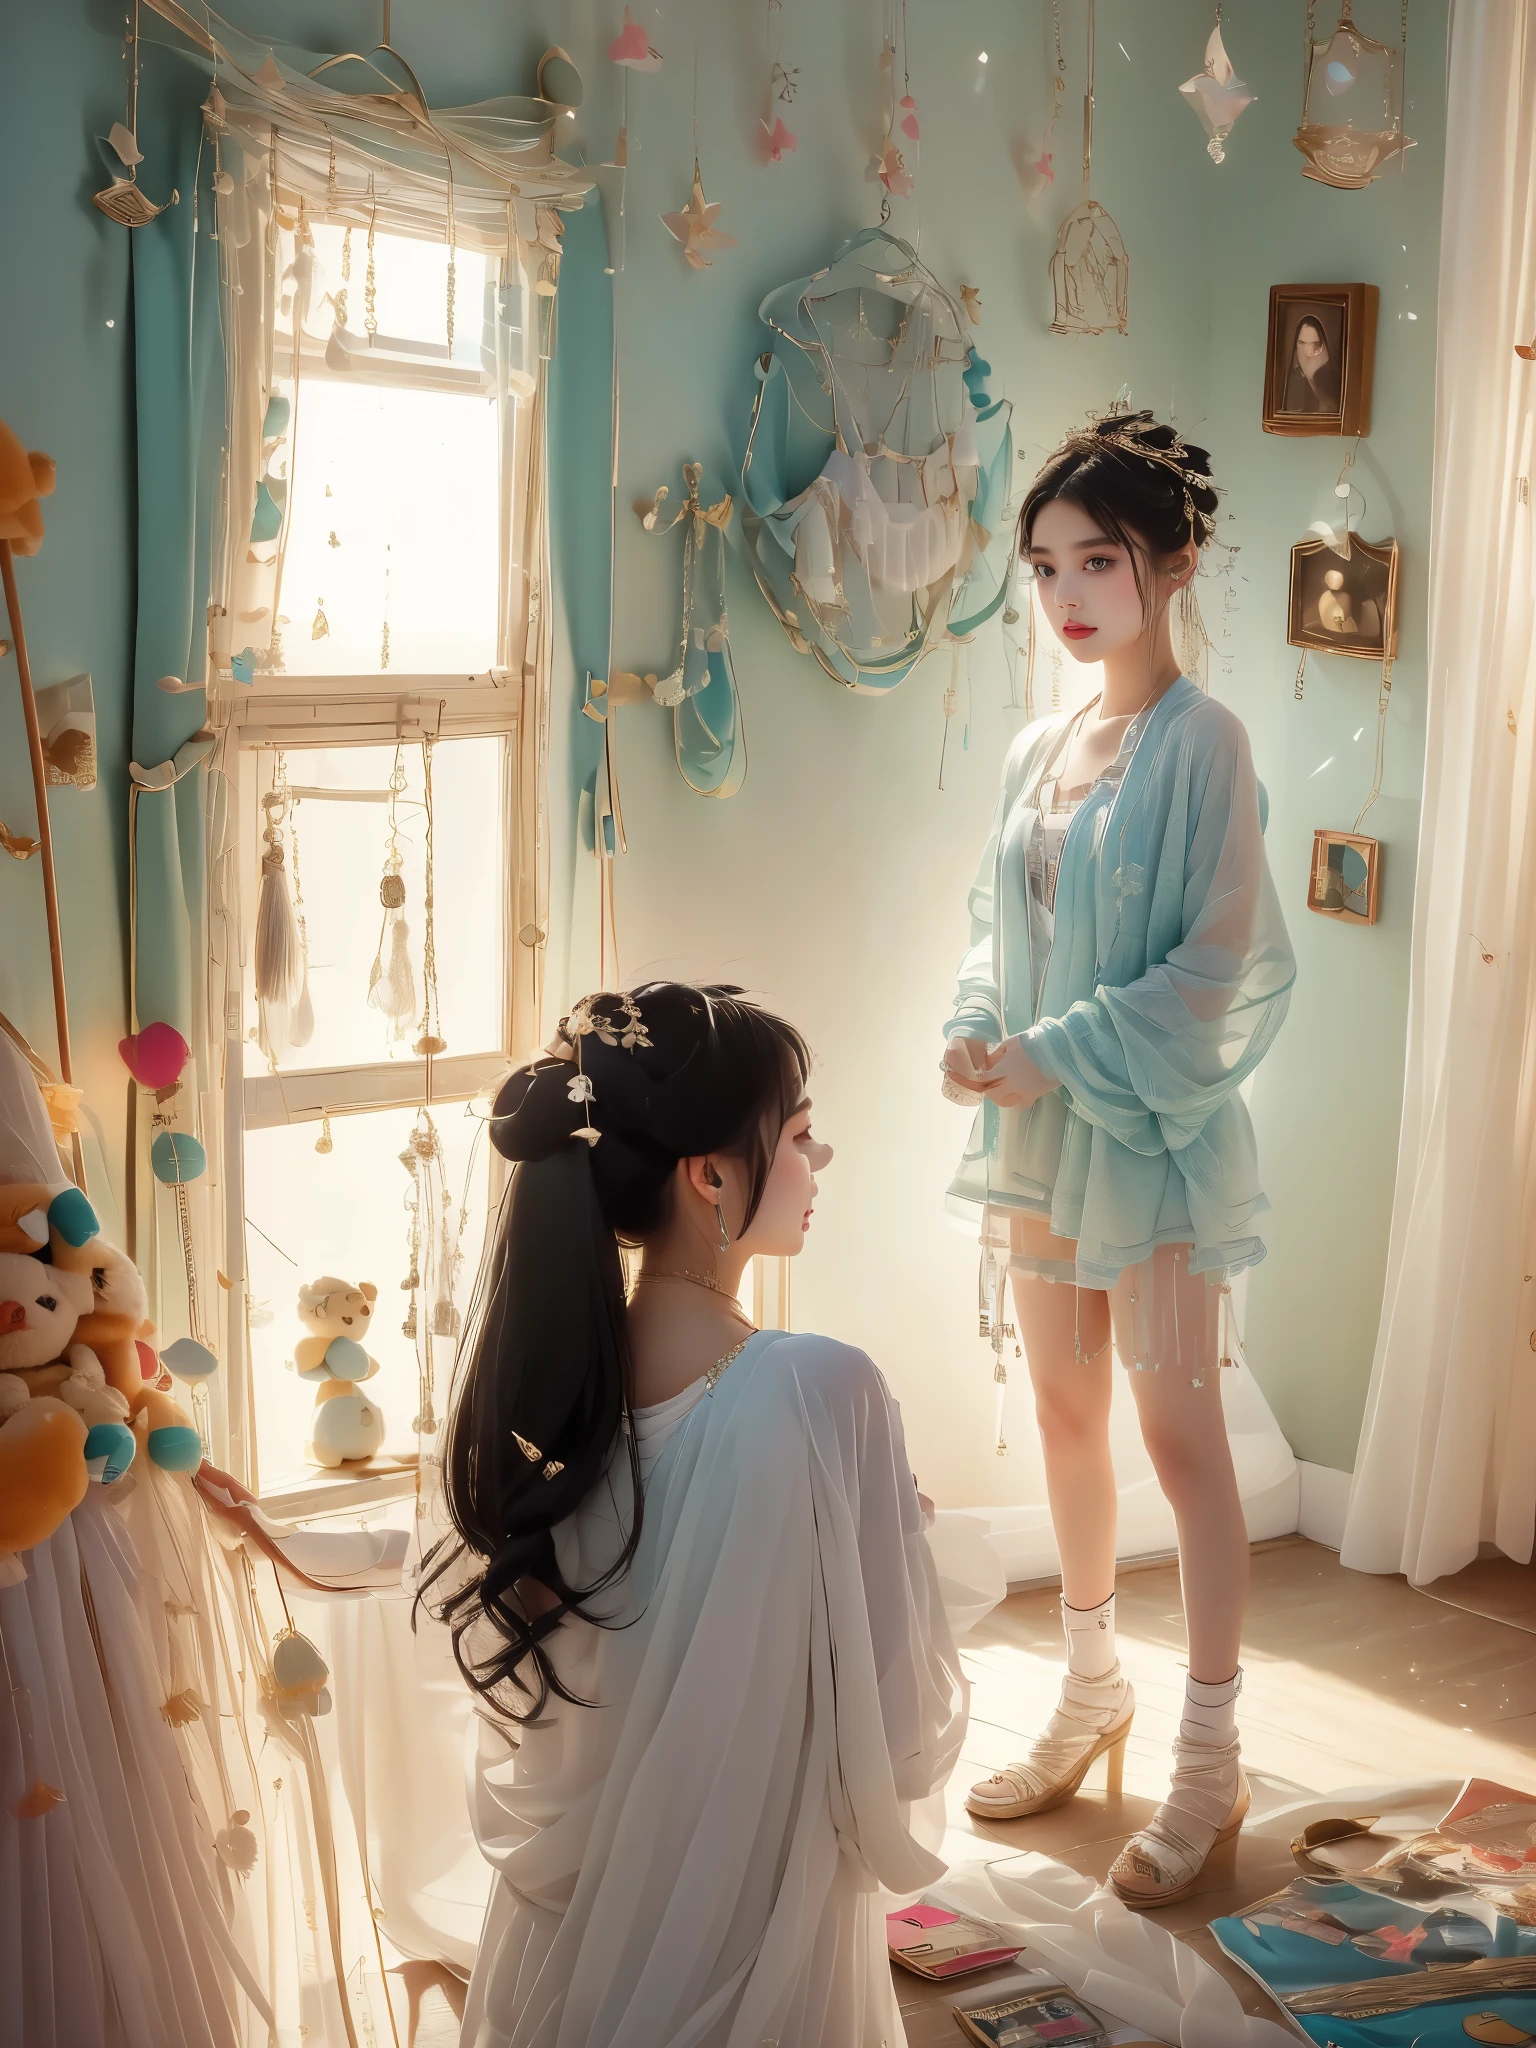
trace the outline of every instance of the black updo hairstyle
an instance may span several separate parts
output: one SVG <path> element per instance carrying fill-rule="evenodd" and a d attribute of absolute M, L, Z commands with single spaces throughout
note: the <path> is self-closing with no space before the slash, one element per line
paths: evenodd
<path fill-rule="evenodd" d="M 603 1624 L 584 1604 L 623 1576 L 639 1542 L 642 1508 L 638 1452 L 629 1422 L 633 1385 L 620 1246 L 634 1246 L 668 1221 L 679 1160 L 714 1152 L 739 1157 L 748 1168 L 747 1227 L 759 1206 L 783 1126 L 803 1098 L 811 1058 L 801 1034 L 732 987 L 653 982 L 622 995 L 592 996 L 561 1023 L 562 1051 L 573 1053 L 577 1036 L 591 1100 L 571 1091 L 579 1070 L 573 1057 L 544 1056 L 513 1072 L 498 1094 L 490 1124 L 491 1142 L 516 1165 L 476 1286 L 447 1421 L 443 1488 L 455 1534 L 429 1554 L 419 1597 L 440 1584 L 434 1611 L 451 1626 L 456 1660 L 470 1685 L 512 1720 L 535 1721 L 551 1695 L 586 1705 L 564 1687 L 543 1645 L 567 1613 Z M 634 1519 L 619 1558 L 592 1586 L 571 1587 L 561 1573 L 552 1530 L 581 1504 L 607 1468 L 623 1430 L 633 1483 Z M 526 1576 L 556 1596 L 548 1611 L 529 1617 L 516 1590 Z M 491 1624 L 488 1643 L 473 1646 L 465 1639 L 482 1618 Z M 601 1133 L 594 1145 L 578 1134 L 585 1126 Z"/>
<path fill-rule="evenodd" d="M 1151 411 L 1108 413 L 1068 439 L 1046 462 L 1025 497 L 1019 524 L 1019 556 L 1027 563 L 1035 521 L 1044 504 L 1061 498 L 1075 504 L 1095 519 L 1105 537 L 1127 548 L 1144 608 L 1149 605 L 1149 589 L 1143 578 L 1143 563 L 1174 555 L 1193 540 L 1200 549 L 1214 536 L 1217 501 L 1207 450 L 1183 440 L 1172 427 L 1157 421 Z"/>

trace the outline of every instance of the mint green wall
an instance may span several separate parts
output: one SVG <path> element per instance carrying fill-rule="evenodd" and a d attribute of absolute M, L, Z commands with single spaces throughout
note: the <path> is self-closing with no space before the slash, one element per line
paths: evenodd
<path fill-rule="evenodd" d="M 1026 200 L 1012 159 L 1038 152 L 1048 98 L 1050 10 L 1043 0 L 909 0 L 913 89 L 924 129 L 918 192 L 893 218 L 947 284 L 982 287 L 980 345 L 1014 403 L 1020 474 L 1122 385 L 1211 446 L 1238 544 L 1236 600 L 1214 686 L 1247 720 L 1272 801 L 1269 849 L 1302 965 L 1293 1016 L 1254 1089 L 1273 1255 L 1251 1282 L 1247 1332 L 1254 1366 L 1300 1456 L 1350 1464 L 1377 1320 L 1395 1151 L 1424 694 L 1423 625 L 1446 0 L 1415 0 L 1407 168 L 1360 195 L 1310 185 L 1289 142 L 1299 111 L 1301 0 L 1227 0 L 1227 45 L 1258 97 L 1217 169 L 1176 86 L 1199 66 L 1213 11 L 1207 0 L 1100 0 L 1095 192 L 1117 218 L 1132 254 L 1130 338 L 1052 338 L 1046 266 L 1059 219 L 1076 195 L 1083 7 L 1062 0 L 1069 78 L 1052 189 Z M 964 1116 L 938 1100 L 934 1068 L 970 878 L 1015 718 L 995 644 L 979 641 L 970 660 L 971 748 L 952 738 L 945 789 L 937 788 L 944 668 L 933 662 L 884 703 L 850 697 L 797 657 L 733 560 L 732 634 L 753 767 L 743 794 L 727 806 L 692 799 L 676 776 L 662 713 L 624 713 L 619 745 L 631 848 L 618 876 L 623 971 L 739 978 L 797 1018 L 818 1048 L 817 1117 L 839 1150 L 796 1281 L 795 1317 L 870 1348 L 900 1392 L 924 1485 L 953 1504 L 1018 1498 L 1026 1463 L 992 1458 L 990 1359 L 974 1336 L 974 1248 L 940 1214 Z M 769 168 L 750 150 L 764 73 L 762 5 L 669 0 L 638 10 L 667 66 L 631 83 L 629 261 L 618 287 L 624 405 L 615 657 L 622 667 L 666 665 L 677 629 L 680 542 L 644 535 L 628 506 L 697 457 L 711 489 L 730 488 L 745 438 L 761 296 L 876 217 L 878 0 L 783 0 L 782 56 L 800 67 L 796 154 Z M 58 802 L 79 1033 L 108 1051 L 120 1028 L 123 691 L 130 632 L 125 236 L 90 212 L 88 136 L 116 116 L 117 24 L 83 0 L 36 11 L 2 0 L 0 57 L 28 79 L 0 133 L 0 166 L 33 195 L 0 229 L 7 275 L 37 282 L 50 327 L 0 333 L 0 412 L 62 458 L 48 551 L 25 572 L 41 681 L 91 666 L 108 719 L 112 796 Z M 1404 545 L 1405 610 L 1385 795 L 1371 823 L 1388 845 L 1383 919 L 1375 931 L 1344 932 L 1301 908 L 1312 827 L 1350 824 L 1368 783 L 1374 695 L 1368 671 L 1313 658 L 1305 703 L 1294 705 L 1282 620 L 1288 545 L 1326 510 L 1345 443 L 1265 438 L 1257 421 L 1268 285 L 1359 277 L 1383 289 L 1374 432 L 1359 461 L 1370 537 L 1395 529 Z M 550 982 L 557 999 L 590 971 L 572 793 L 591 763 L 595 732 L 574 709 L 575 670 L 604 644 L 607 317 L 594 219 L 571 224 L 556 427 L 555 535 L 580 540 L 554 593 L 564 641 L 553 740 L 557 826 Z M 394 0 L 394 34 L 437 102 L 527 88 L 540 49 L 559 40 L 587 72 L 590 100 L 566 134 L 595 159 L 611 151 L 620 81 L 601 53 L 618 24 L 618 0 L 530 6 L 513 21 L 502 0 Z M 656 218 L 688 194 L 695 51 L 704 181 L 739 246 L 691 273 Z M 38 947 L 11 939 L 36 882 L 6 863 L 0 885 L 8 941 L 0 1001 L 46 1041 L 46 981 Z M 269 31 L 325 52 L 367 41 L 366 5 L 263 0 Z M 0 816 L 25 818 L 24 779 L 0 727 Z M 1359 0 L 1363 28 L 1395 32 L 1393 0 Z M 1029 1424 L 1013 1389 L 1008 1432 L 1019 1443 Z"/>
<path fill-rule="evenodd" d="M 24 442 L 57 458 L 59 486 L 43 506 L 48 534 L 39 555 L 16 566 L 34 681 L 39 688 L 85 670 L 94 678 L 101 780 L 95 793 L 56 789 L 51 800 L 76 1074 L 99 1132 L 87 1138 L 87 1172 L 104 1218 L 116 1223 L 122 1180 L 127 1081 L 115 1047 L 125 1028 L 127 692 L 133 636 L 132 370 L 128 234 L 91 208 L 90 193 L 106 184 L 93 141 L 123 115 L 122 9 L 78 0 L 42 7 L 6 0 L 0 6 L 0 78 L 6 83 L 0 133 L 0 186 L 11 198 L 0 214 L 0 275 L 5 281 L 0 328 L 0 415 Z M 0 858 L 0 1007 L 53 1065 L 55 1040 L 40 868 Z M 13 831 L 32 832 L 35 817 L 14 658 L 0 660 L 0 816 Z"/>
<path fill-rule="evenodd" d="M 1272 1211 L 1264 1229 L 1272 1254 L 1250 1279 L 1247 1326 L 1252 1363 L 1298 1456 L 1347 1470 L 1352 1465 L 1380 1310 L 1401 1104 L 1413 886 L 1423 765 L 1426 609 L 1446 23 L 1444 4 L 1411 9 L 1407 128 L 1418 146 L 1367 191 L 1339 193 L 1302 178 L 1290 137 L 1297 106 L 1297 9 L 1242 2 L 1225 10 L 1230 46 L 1264 97 L 1243 119 L 1219 182 L 1224 203 L 1210 225 L 1208 427 L 1240 544 L 1240 602 L 1232 621 L 1229 678 L 1220 687 L 1246 719 L 1272 800 L 1268 849 L 1298 958 L 1298 982 L 1288 1024 L 1254 1083 L 1253 1108 Z M 1384 791 L 1362 828 L 1384 842 L 1383 890 L 1377 926 L 1352 930 L 1302 909 L 1314 828 L 1350 828 L 1371 787 L 1379 667 L 1343 658 L 1309 656 L 1303 703 L 1293 697 L 1297 652 L 1284 644 L 1289 547 L 1315 518 L 1337 519 L 1333 485 L 1351 442 L 1266 436 L 1259 426 L 1259 391 L 1270 283 L 1355 281 L 1377 283 L 1381 307 L 1371 428 L 1352 473 L 1368 501 L 1352 500 L 1365 539 L 1396 535 L 1402 551 L 1400 655 L 1394 671 Z M 1357 11 L 1366 32 L 1395 35 L 1398 6 L 1380 0 Z"/>

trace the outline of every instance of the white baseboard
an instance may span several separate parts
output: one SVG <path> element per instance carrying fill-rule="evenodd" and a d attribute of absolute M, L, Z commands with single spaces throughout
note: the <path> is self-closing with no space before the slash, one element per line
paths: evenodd
<path fill-rule="evenodd" d="M 1349 1472 L 1299 1460 L 1300 1496 L 1297 1529 L 1301 1535 L 1335 1551 L 1341 1547 L 1352 1476 Z"/>

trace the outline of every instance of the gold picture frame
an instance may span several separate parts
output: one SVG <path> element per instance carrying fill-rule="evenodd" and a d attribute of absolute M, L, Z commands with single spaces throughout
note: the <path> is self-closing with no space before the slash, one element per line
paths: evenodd
<path fill-rule="evenodd" d="M 1399 551 L 1395 540 L 1372 545 L 1351 534 L 1348 557 L 1320 538 L 1295 543 L 1291 550 L 1287 639 L 1295 647 L 1377 662 L 1392 661 L 1396 651 Z"/>
<path fill-rule="evenodd" d="M 1316 829 L 1308 880 L 1307 909 L 1319 915 L 1351 924 L 1374 924 L 1378 918 L 1381 869 L 1381 842 L 1357 833 Z"/>
<path fill-rule="evenodd" d="M 1337 285 L 1278 285 L 1271 287 L 1262 419 L 1265 432 L 1285 436 L 1353 436 L 1369 434 L 1379 290 L 1373 285 L 1358 283 Z"/>

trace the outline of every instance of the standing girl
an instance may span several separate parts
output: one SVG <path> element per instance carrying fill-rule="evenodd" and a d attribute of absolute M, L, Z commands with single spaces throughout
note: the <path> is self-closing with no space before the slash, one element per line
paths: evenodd
<path fill-rule="evenodd" d="M 1131 1371 L 1142 1434 L 1177 1527 L 1189 1653 L 1187 1694 L 1168 1797 L 1115 1861 L 1110 1882 L 1128 1905 L 1164 1905 L 1190 1894 L 1213 1847 L 1239 1829 L 1249 1801 L 1234 1718 L 1249 1548 L 1223 1417 L 1218 1366 L 1220 1306 L 1231 1275 L 1265 1255 L 1254 1225 L 1263 1207 L 1251 1121 L 1238 1089 L 1269 1048 L 1286 1011 L 1295 965 L 1262 845 L 1264 806 L 1243 724 L 1179 670 L 1170 635 L 1169 602 L 1193 577 L 1216 511 L 1207 455 L 1146 414 L 1113 413 L 1068 439 L 1038 475 L 1022 509 L 1021 540 L 1046 618 L 1076 660 L 1103 664 L 1103 691 L 1078 713 L 1032 724 L 1011 747 L 991 838 L 971 894 L 972 934 L 946 1036 L 945 1092 L 980 1109 L 952 1195 L 980 1209 L 986 1272 L 1006 1264 L 1033 1387 L 1062 1576 L 1068 1666 L 1058 1707 L 1026 1758 L 971 1789 L 970 1811 L 993 1820 L 1037 1814 L 1073 1794 L 1098 1754 L 1120 1762 L 1135 1703 L 1114 1650 L 1116 1488 L 1109 1447 L 1112 1342 Z"/>

